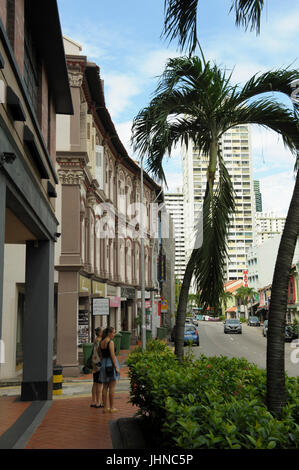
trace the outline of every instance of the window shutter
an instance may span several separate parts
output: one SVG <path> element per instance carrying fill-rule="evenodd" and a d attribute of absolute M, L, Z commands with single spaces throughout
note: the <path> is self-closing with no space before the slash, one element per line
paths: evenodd
<path fill-rule="evenodd" d="M 103 190 L 104 188 L 104 147 L 99 145 L 96 145 L 96 178 L 99 184 L 99 188 Z"/>

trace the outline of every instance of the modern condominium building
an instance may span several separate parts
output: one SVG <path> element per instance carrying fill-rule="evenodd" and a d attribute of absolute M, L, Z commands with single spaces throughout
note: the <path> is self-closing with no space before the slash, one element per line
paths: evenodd
<path fill-rule="evenodd" d="M 271 238 L 279 234 L 281 234 L 284 228 L 286 218 L 281 216 L 276 215 L 274 212 L 260 212 L 256 214 L 256 244 L 259 245 Z"/>
<path fill-rule="evenodd" d="M 226 132 L 222 137 L 220 143 L 226 167 L 231 177 L 235 192 L 236 212 L 232 217 L 228 235 L 228 256 L 226 262 L 225 275 L 226 281 L 243 278 L 243 272 L 246 268 L 246 256 L 248 249 L 253 242 L 253 226 L 255 210 L 252 170 L 252 163 L 249 126 L 241 124 Z M 194 226 L 201 212 L 206 185 L 208 162 L 207 156 L 200 153 L 193 144 L 189 143 L 188 148 L 184 147 L 182 156 L 183 178 L 183 188 L 185 204 L 186 255 L 188 260 L 192 249 L 195 237 Z M 218 182 L 218 173 L 214 184 Z"/>
<path fill-rule="evenodd" d="M 165 205 L 173 220 L 174 227 L 175 249 L 175 276 L 181 283 L 183 280 L 186 265 L 185 258 L 185 242 L 184 219 L 184 196 L 181 188 L 178 188 L 177 192 L 164 195 Z"/>

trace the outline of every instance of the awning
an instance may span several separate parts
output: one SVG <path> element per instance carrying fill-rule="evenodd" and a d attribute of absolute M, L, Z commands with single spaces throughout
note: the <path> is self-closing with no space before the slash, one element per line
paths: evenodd
<path fill-rule="evenodd" d="M 230 308 L 225 311 L 227 312 L 236 312 L 237 311 L 237 307 L 235 306 L 231 307 Z"/>

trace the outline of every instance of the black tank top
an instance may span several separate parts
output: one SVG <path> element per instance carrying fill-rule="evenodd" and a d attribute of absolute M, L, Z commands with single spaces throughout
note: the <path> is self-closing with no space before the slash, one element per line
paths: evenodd
<path fill-rule="evenodd" d="M 104 348 L 104 350 L 101 346 L 101 349 L 102 357 L 105 358 L 111 357 L 109 348 L 110 340 L 107 344 L 107 348 Z"/>

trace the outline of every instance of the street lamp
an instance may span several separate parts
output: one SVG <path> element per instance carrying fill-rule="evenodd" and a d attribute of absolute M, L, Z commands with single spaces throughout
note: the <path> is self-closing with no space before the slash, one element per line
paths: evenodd
<path fill-rule="evenodd" d="M 140 178 L 141 182 L 140 196 L 141 202 L 140 214 L 141 220 L 140 226 L 141 242 L 141 332 L 142 348 L 145 352 L 146 348 L 146 335 L 145 312 L 145 274 L 144 251 L 144 239 L 143 218 L 144 214 L 143 199 L 143 156 L 141 156 L 140 167 L 141 165 L 141 174 Z"/>

